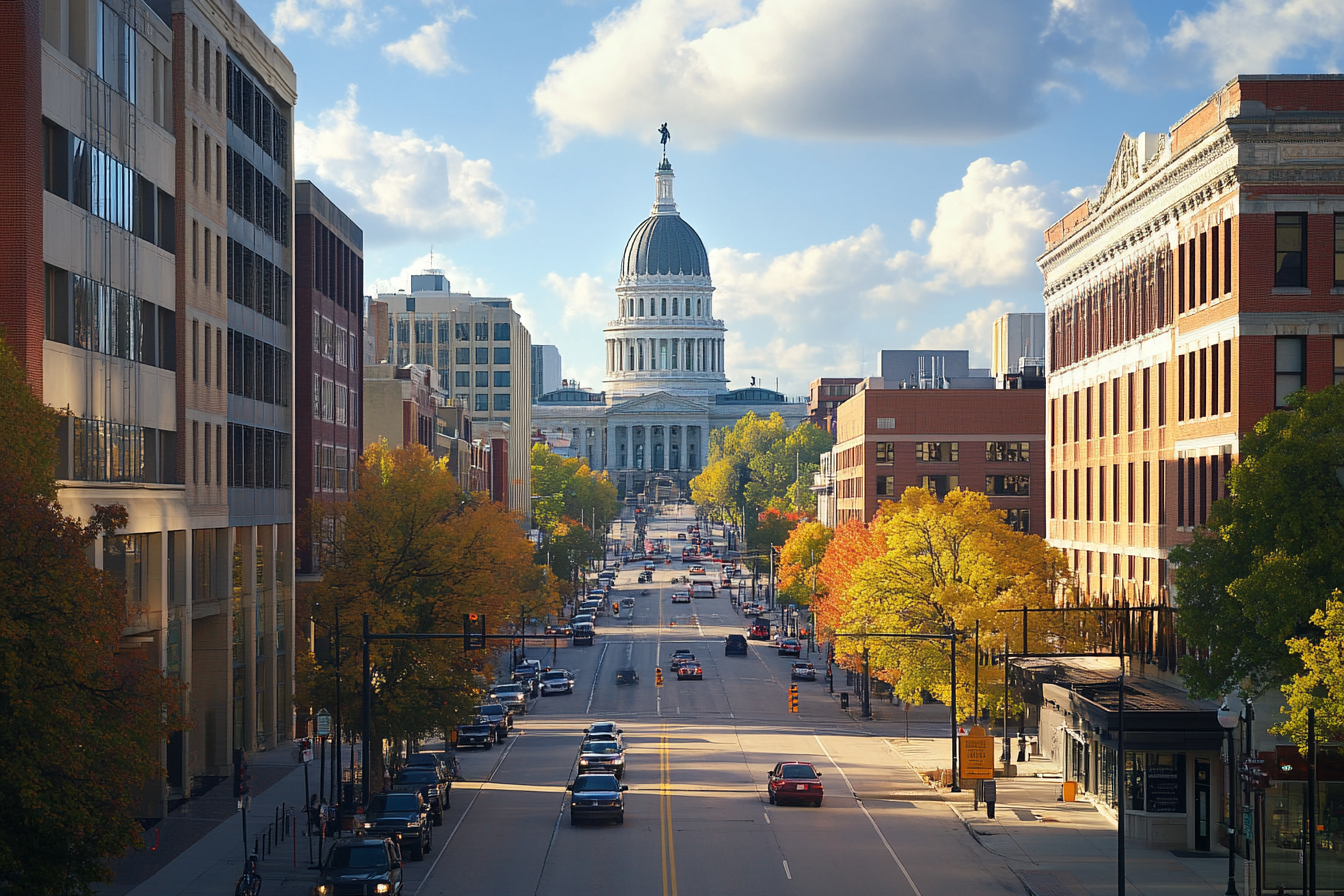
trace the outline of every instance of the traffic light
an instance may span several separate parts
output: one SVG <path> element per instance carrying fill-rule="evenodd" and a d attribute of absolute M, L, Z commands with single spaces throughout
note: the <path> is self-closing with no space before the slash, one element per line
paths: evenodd
<path fill-rule="evenodd" d="M 464 650 L 484 649 L 486 645 L 485 628 L 485 614 L 465 613 L 463 616 Z"/>
<path fill-rule="evenodd" d="M 658 666 L 655 671 L 655 686 L 661 688 L 663 685 L 663 670 Z"/>
<path fill-rule="evenodd" d="M 789 690 L 789 713 L 798 713 L 798 686 L 795 684 L 791 684 Z"/>

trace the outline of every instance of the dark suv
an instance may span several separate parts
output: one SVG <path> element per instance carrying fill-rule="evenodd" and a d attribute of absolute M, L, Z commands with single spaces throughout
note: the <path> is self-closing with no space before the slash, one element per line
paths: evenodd
<path fill-rule="evenodd" d="M 432 844 L 432 828 L 427 807 L 419 793 L 380 793 L 371 797 L 369 805 L 365 812 L 364 835 L 393 839 L 404 851 L 408 850 L 417 861 L 424 859 Z"/>
<path fill-rule="evenodd" d="M 567 788 L 570 792 L 570 811 L 571 825 L 577 825 L 584 820 L 596 820 L 613 821 L 623 825 L 624 815 L 624 793 L 629 787 L 620 783 L 613 774 L 599 774 L 580 774 Z"/>
<path fill-rule="evenodd" d="M 731 634 L 727 636 L 725 647 L 725 655 L 742 655 L 744 656 L 748 654 L 748 646 L 745 638 L 740 634 Z"/>
<path fill-rule="evenodd" d="M 329 852 L 312 892 L 316 896 L 353 896 L 376 892 L 399 896 L 403 886 L 403 865 L 400 851 L 395 842 L 389 839 L 366 837 L 337 840 Z"/>
<path fill-rule="evenodd" d="M 435 767 L 424 767 L 407 768 L 400 772 L 392 782 L 392 793 L 419 793 L 424 800 L 435 826 L 443 825 L 444 810 L 450 807 L 450 783 L 440 779 Z"/>
<path fill-rule="evenodd" d="M 509 709 L 497 702 L 490 702 L 477 705 L 472 712 L 475 716 L 488 718 L 494 729 L 496 742 L 502 742 L 508 736 L 509 730 L 513 725 L 513 714 Z"/>

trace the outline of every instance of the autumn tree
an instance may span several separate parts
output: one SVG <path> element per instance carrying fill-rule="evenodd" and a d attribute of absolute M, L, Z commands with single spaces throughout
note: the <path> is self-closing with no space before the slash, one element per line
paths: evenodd
<path fill-rule="evenodd" d="M 1242 438 L 1240 462 L 1226 474 L 1228 497 L 1211 505 L 1207 525 L 1196 530 L 1191 544 L 1170 550 L 1178 606 L 1176 630 L 1195 651 L 1181 659 L 1180 670 L 1192 695 L 1217 698 L 1249 679 L 1251 693 L 1260 693 L 1300 672 L 1301 662 L 1288 648 L 1289 642 L 1314 635 L 1313 615 L 1324 608 L 1330 595 L 1344 586 L 1344 433 L 1344 384 L 1311 393 L 1299 392 L 1289 398 L 1290 409 L 1269 414 Z"/>
<path fill-rule="evenodd" d="M 783 513 L 807 515 L 815 512 L 815 497 L 810 489 L 812 473 L 818 469 L 820 455 L 835 443 L 829 434 L 805 420 L 791 431 L 780 414 L 774 412 L 767 420 L 749 412 L 731 426 L 711 431 L 709 456 L 705 468 L 691 482 L 691 499 L 712 518 L 736 524 L 742 522 L 745 503 L 748 523 L 756 512 L 770 508 Z"/>
<path fill-rule="evenodd" d="M 463 491 L 441 461 L 437 461 L 421 446 L 391 450 L 384 442 L 365 450 L 358 487 L 347 502 L 312 508 L 329 540 L 323 545 L 325 574 L 312 593 L 314 620 L 334 648 L 338 616 L 344 719 L 351 731 L 360 731 L 359 660 L 361 615 L 368 612 L 374 631 L 389 633 L 461 632 L 464 613 L 484 614 L 491 630 L 511 629 L 519 619 L 555 607 L 555 595 L 548 590 L 517 516 L 503 505 Z M 460 642 L 375 642 L 371 650 L 376 671 L 373 728 L 377 737 L 398 741 L 419 739 L 464 714 L 479 695 L 477 675 L 488 656 L 464 653 Z M 300 666 L 299 690 L 305 703 L 329 706 L 335 703 L 335 654 Z"/>
<path fill-rule="evenodd" d="M 1014 531 L 982 493 L 954 490 L 942 501 L 925 489 L 911 487 L 899 501 L 888 505 L 873 529 L 885 542 L 881 554 L 862 560 L 849 577 L 833 622 L 836 630 L 855 634 L 836 640 L 836 652 L 852 669 L 866 644 L 870 654 L 870 669 L 892 684 L 898 697 L 917 702 L 924 691 L 945 702 L 951 698 L 949 653 L 947 642 L 858 637 L 863 632 L 942 635 L 955 631 L 963 637 L 979 623 L 983 637 L 999 641 L 1015 616 L 997 611 L 1025 607 L 1051 607 L 1069 566 L 1064 555 L 1036 536 Z M 975 660 L 973 651 L 963 646 L 958 654 L 958 707 L 968 708 Z M 1032 625 L 1030 646 L 1038 652 L 1057 648 L 1056 624 L 1046 619 Z"/>
<path fill-rule="evenodd" d="M 785 601 L 800 605 L 808 605 L 819 584 L 818 577 L 820 566 L 834 532 L 822 523 L 814 521 L 800 522 L 790 533 L 780 552 L 778 573 L 780 597 Z"/>
<path fill-rule="evenodd" d="M 532 447 L 532 487 L 537 497 L 533 502 L 533 516 L 536 527 L 549 534 L 563 520 L 571 520 L 594 532 L 602 532 L 619 511 L 616 488 L 605 472 L 594 473 L 582 458 L 562 458 L 543 443 Z"/>
<path fill-rule="evenodd" d="M 1286 721 L 1271 729 L 1271 733 L 1289 736 L 1305 754 L 1308 747 L 1308 709 L 1315 709 L 1315 732 L 1318 742 L 1337 742 L 1344 739 L 1344 594 L 1337 590 L 1327 599 L 1325 609 L 1314 611 L 1309 622 L 1321 632 L 1315 637 L 1292 638 L 1287 645 L 1288 652 L 1302 663 L 1303 671 L 1281 688 L 1288 701 Z"/>
<path fill-rule="evenodd" d="M 157 757 L 163 740 L 184 725 L 180 709 L 184 695 L 180 686 L 118 649 L 126 622 L 125 591 L 118 581 L 89 565 L 85 554 L 99 534 L 109 535 L 128 523 L 122 507 L 101 507 L 84 523 L 64 515 L 55 500 L 56 412 L 42 405 L 30 389 L 8 345 L 0 342 L 0 497 L 7 511 L 0 518 L 0 752 L 6 759 L 0 786 L 4 822 L 0 824 L 0 891 L 31 894 L 89 893 L 93 882 L 110 880 L 109 861 L 144 842 L 133 813 L 137 791 L 164 774 Z"/>

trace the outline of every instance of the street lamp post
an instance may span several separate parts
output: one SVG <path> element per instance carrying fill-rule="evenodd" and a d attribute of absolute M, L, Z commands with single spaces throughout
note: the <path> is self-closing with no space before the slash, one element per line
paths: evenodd
<path fill-rule="evenodd" d="M 1235 759 L 1233 733 L 1239 722 L 1240 715 L 1238 710 L 1230 708 L 1225 698 L 1217 714 L 1218 723 L 1225 729 L 1227 748 L 1228 811 L 1227 824 L 1228 852 L 1228 878 L 1225 896 L 1239 896 L 1235 883 L 1235 796 L 1236 792 Z"/>

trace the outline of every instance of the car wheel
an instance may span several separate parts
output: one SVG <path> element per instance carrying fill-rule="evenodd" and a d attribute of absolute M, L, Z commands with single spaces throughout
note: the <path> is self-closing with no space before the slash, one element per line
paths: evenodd
<path fill-rule="evenodd" d="M 416 861 L 423 861 L 426 856 L 426 851 L 424 843 L 419 844 L 414 853 L 413 858 Z"/>
<path fill-rule="evenodd" d="M 818 808 L 820 808 L 822 804 L 822 801 L 823 800 L 819 799 L 814 802 L 814 806 Z"/>
<path fill-rule="evenodd" d="M 578 826 L 578 820 L 571 813 L 571 826 Z"/>
<path fill-rule="evenodd" d="M 488 740 L 483 743 L 484 750 L 490 750 L 493 746 L 493 742 L 490 740 Z"/>
<path fill-rule="evenodd" d="M 618 815 L 616 819 L 616 823 L 623 826 L 624 820 L 624 815 L 623 810 L 620 815 Z"/>

